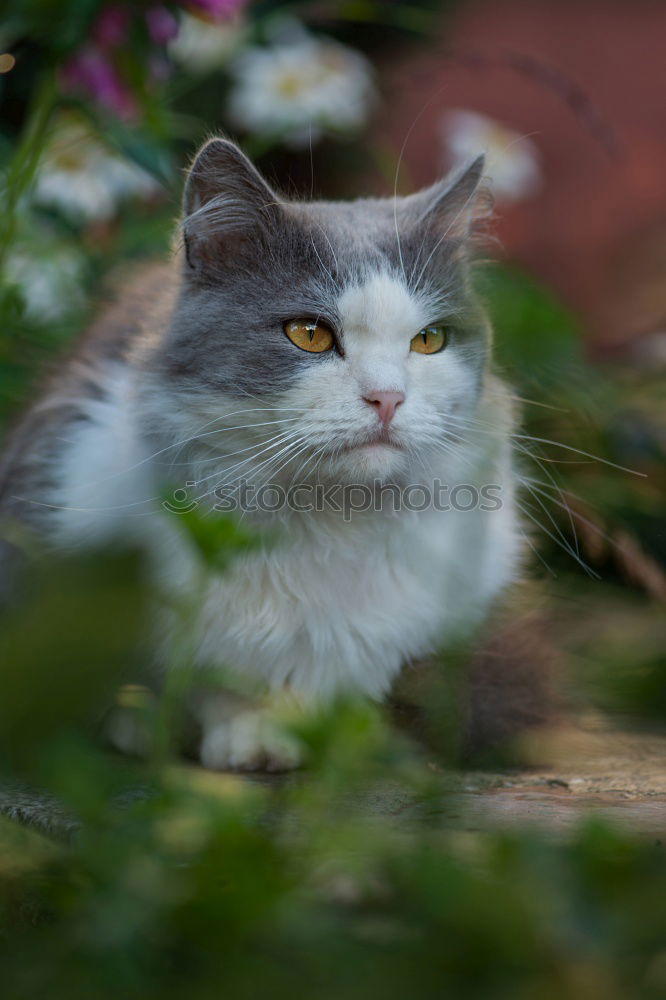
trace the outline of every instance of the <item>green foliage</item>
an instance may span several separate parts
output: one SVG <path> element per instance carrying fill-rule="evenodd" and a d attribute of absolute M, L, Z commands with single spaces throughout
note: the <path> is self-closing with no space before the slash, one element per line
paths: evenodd
<path fill-rule="evenodd" d="M 24 584 L 30 596 L 22 595 L 20 586 L 14 601 L 5 612 L 0 640 L 0 661 L 7 666 L 2 678 L 2 698 L 0 702 L 0 757 L 24 769 L 38 768 L 45 762 L 34 754 L 46 745 L 51 753 L 54 743 L 96 716 L 108 705 L 118 685 L 138 672 L 138 639 L 146 608 L 145 590 L 138 577 L 138 558 L 129 553 L 48 563 L 35 569 Z M 43 734 L 35 744 L 34 731 Z M 46 696 L 34 698 L 40 688 Z"/>
<path fill-rule="evenodd" d="M 73 1000 L 121 996 L 142 998 L 284 995 L 307 997 L 514 998 L 658 998 L 664 992 L 663 926 L 666 915 L 666 861 L 662 846 L 624 834 L 599 821 L 587 821 L 565 842 L 534 832 L 461 834 L 450 780 L 435 775 L 420 752 L 391 731 L 377 708 L 347 703 L 297 726 L 310 752 L 309 769 L 293 778 L 250 783 L 236 776 L 210 775 L 174 761 L 135 763 L 99 750 L 88 721 L 131 662 L 144 618 L 142 570 L 133 557 L 106 556 L 91 566 L 76 562 L 49 568 L 15 606 L 4 626 L 1 664 L 3 781 L 51 793 L 80 825 L 64 839 L 51 841 L 7 822 L 0 826 L 0 959 L 5 997 Z M 392 814 L 390 802 L 409 803 L 408 820 Z"/>
<path fill-rule="evenodd" d="M 21 5 L 13 5 L 15 10 L 9 10 L 4 27 L 13 42 L 13 36 L 20 36 L 28 33 L 55 53 L 62 54 L 70 51 L 85 40 L 94 16 L 100 8 L 99 0 L 39 0 L 22 0 Z"/>
<path fill-rule="evenodd" d="M 646 602 L 634 595 L 623 594 L 616 588 L 602 586 L 596 602 L 597 614 L 587 619 L 587 627 L 576 640 L 576 655 L 572 666 L 579 688 L 607 711 L 621 717 L 624 725 L 655 728 L 662 731 L 666 717 L 666 683 L 665 628 L 663 607 L 658 601 Z"/>
<path fill-rule="evenodd" d="M 536 544 L 551 571 L 571 573 L 577 566 L 616 580 L 631 577 L 632 571 L 616 533 L 619 526 L 633 534 L 646 550 L 664 556 L 662 524 L 666 455 L 658 414 L 663 410 L 663 388 L 658 380 L 610 377 L 585 357 L 579 327 L 574 317 L 535 279 L 513 267 L 492 266 L 479 275 L 478 286 L 494 320 L 496 364 L 514 388 L 523 426 L 515 442 L 518 469 L 523 481 L 523 510 L 527 523 L 533 525 Z"/>
<path fill-rule="evenodd" d="M 528 275 L 510 267 L 487 267 L 477 276 L 480 293 L 490 305 L 495 321 L 495 346 L 497 363 L 513 382 L 525 388 L 532 385 L 548 393 L 568 385 L 575 372 L 585 373 L 579 330 L 574 319 L 559 302 Z"/>
<path fill-rule="evenodd" d="M 187 509 L 180 511 L 175 511 L 179 525 L 205 565 L 220 571 L 226 569 L 230 560 L 243 551 L 256 547 L 259 543 L 256 534 L 245 528 L 235 520 L 229 517 L 207 515 L 196 509 Z"/>

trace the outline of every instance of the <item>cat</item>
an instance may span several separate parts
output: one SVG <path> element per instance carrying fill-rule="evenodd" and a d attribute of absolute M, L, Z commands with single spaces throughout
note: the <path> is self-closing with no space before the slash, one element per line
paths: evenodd
<path fill-rule="evenodd" d="M 298 764 L 298 747 L 271 722 L 282 704 L 320 705 L 342 695 L 384 699 L 402 667 L 471 632 L 520 572 L 523 554 L 510 442 L 516 419 L 511 391 L 492 370 L 490 323 L 472 288 L 471 271 L 477 226 L 487 213 L 482 158 L 430 187 L 407 197 L 305 202 L 281 198 L 233 142 L 214 137 L 198 152 L 186 179 L 179 245 L 170 264 L 155 269 L 149 282 L 95 327 L 17 428 L 7 446 L 0 479 L 0 513 L 26 523 L 57 549 L 71 550 L 121 540 L 139 542 L 150 554 L 156 579 L 167 597 L 196 596 L 192 627 L 195 665 L 230 668 L 262 693 L 255 697 L 202 689 L 191 698 L 200 728 L 199 759 L 211 769 L 283 768 Z M 225 571 L 197 584 L 199 571 L 179 522 L 179 511 L 195 504 L 203 516 L 271 483 L 273 502 L 239 511 L 246 524 L 271 527 L 271 542 L 243 553 Z M 173 637 L 166 610 L 155 637 L 154 671 L 164 667 Z M 132 742 L 121 724 L 114 734 L 118 744 Z M 163 499 L 166 486 L 173 488 L 173 503 Z"/>

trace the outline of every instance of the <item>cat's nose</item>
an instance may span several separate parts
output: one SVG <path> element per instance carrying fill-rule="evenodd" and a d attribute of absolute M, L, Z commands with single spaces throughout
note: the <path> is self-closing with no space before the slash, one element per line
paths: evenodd
<path fill-rule="evenodd" d="M 386 428 L 389 425 L 395 414 L 397 407 L 403 403 L 405 399 L 405 394 L 397 391 L 373 391 L 367 393 L 364 398 L 367 403 L 376 408 L 379 418 Z"/>

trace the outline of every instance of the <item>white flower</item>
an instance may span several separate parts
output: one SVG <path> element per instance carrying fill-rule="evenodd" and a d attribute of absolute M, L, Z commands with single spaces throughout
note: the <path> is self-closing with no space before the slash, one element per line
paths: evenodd
<path fill-rule="evenodd" d="M 192 73 L 206 73 L 225 65 L 240 43 L 244 34 L 244 24 L 240 18 L 219 22 L 211 22 L 199 17 L 182 12 L 179 21 L 179 31 L 176 37 L 169 43 L 168 50 L 172 58 Z"/>
<path fill-rule="evenodd" d="M 10 281 L 18 285 L 26 305 L 27 316 L 34 320 L 44 322 L 58 320 L 82 307 L 85 301 L 84 282 L 84 258 L 72 248 L 60 246 L 48 241 L 20 247 L 8 255 L 7 262 L 7 275 Z"/>
<path fill-rule="evenodd" d="M 327 130 L 335 132 L 354 132 L 365 124 L 375 94 L 370 66 L 362 55 L 328 38 L 316 38 L 301 30 L 292 38 L 266 47 L 253 47 L 246 50 L 233 64 L 232 71 L 237 82 L 230 96 L 230 112 L 235 124 L 248 131 L 270 136 L 278 136 L 292 146 L 304 146 Z"/>
<path fill-rule="evenodd" d="M 132 197 L 147 197 L 159 190 L 159 186 L 152 176 L 138 166 L 126 160 L 108 148 L 81 123 L 73 119 L 59 125 L 48 147 L 37 176 L 34 192 L 35 204 L 57 208 L 76 222 L 104 221 L 112 218 L 122 200 Z"/>
<path fill-rule="evenodd" d="M 446 159 L 455 163 L 468 161 L 481 153 L 486 153 L 486 173 L 497 200 L 517 200 L 530 196 L 538 190 L 541 180 L 538 147 L 530 139 L 483 115 L 468 110 L 456 110 L 445 113 L 441 121 L 441 131 Z"/>

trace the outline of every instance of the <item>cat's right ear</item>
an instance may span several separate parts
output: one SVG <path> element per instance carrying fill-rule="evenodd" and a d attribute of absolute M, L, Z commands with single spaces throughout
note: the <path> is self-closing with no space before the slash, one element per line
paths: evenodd
<path fill-rule="evenodd" d="M 480 155 L 463 169 L 457 171 L 407 199 L 412 211 L 419 212 L 415 225 L 421 229 L 428 224 L 435 231 L 455 239 L 466 239 L 472 234 L 476 225 L 491 214 L 492 208 L 489 192 L 482 184 L 485 162 L 485 155 Z"/>
<path fill-rule="evenodd" d="M 275 224 L 281 210 L 279 198 L 238 146 L 226 139 L 215 138 L 208 141 L 197 154 L 188 173 L 184 191 L 182 228 L 187 266 L 194 270 L 222 261 L 226 256 L 238 254 L 259 232 Z"/>

